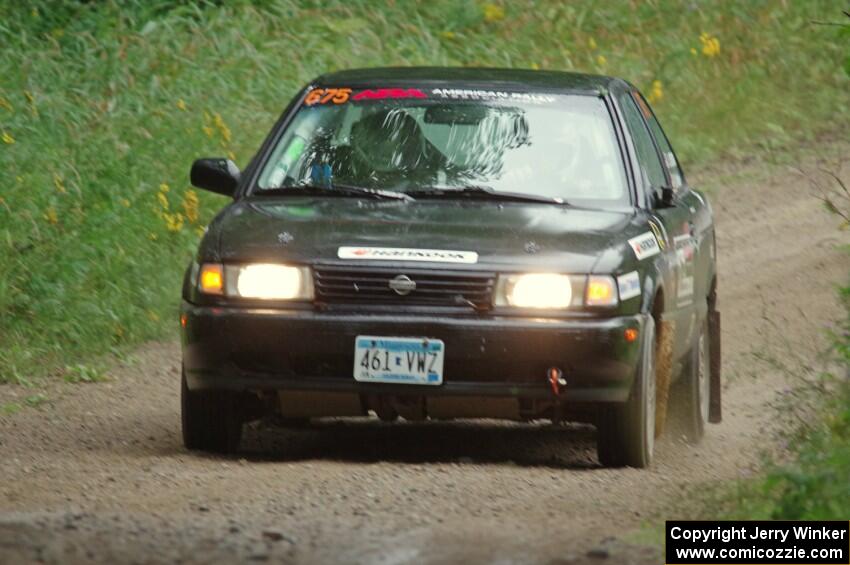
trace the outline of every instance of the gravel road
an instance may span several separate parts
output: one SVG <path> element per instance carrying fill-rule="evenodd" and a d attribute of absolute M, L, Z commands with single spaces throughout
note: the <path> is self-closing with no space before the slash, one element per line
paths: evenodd
<path fill-rule="evenodd" d="M 302 430 L 250 429 L 240 457 L 226 458 L 187 453 L 180 442 L 178 344 L 149 343 L 110 371 L 110 381 L 82 386 L 52 380 L 43 388 L 49 402 L 11 415 L 0 412 L 0 563 L 175 563 L 273 562 L 278 563 L 524 563 L 559 564 L 593 562 L 658 563 L 658 549 L 636 545 L 630 533 L 681 502 L 682 493 L 700 484 L 737 478 L 756 469 L 760 449 L 773 445 L 774 405 L 789 382 L 784 366 L 811 365 L 825 345 L 825 327 L 842 314 L 835 288 L 848 275 L 848 256 L 838 248 L 849 241 L 803 180 L 787 167 L 755 163 L 702 171 L 701 179 L 730 179 L 711 195 L 717 219 L 725 383 L 724 423 L 711 427 L 700 447 L 689 447 L 672 433 L 660 441 L 652 470 L 604 470 L 595 463 L 594 428 L 487 422 L 382 424 L 378 421 L 330 421 Z M 30 396 L 32 389 L 0 385 L 0 405 Z"/>

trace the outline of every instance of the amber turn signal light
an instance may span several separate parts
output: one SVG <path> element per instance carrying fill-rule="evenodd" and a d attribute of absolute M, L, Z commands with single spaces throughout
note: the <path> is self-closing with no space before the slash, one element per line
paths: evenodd
<path fill-rule="evenodd" d="M 638 337 L 639 333 L 636 328 L 629 328 L 624 331 L 624 337 L 626 341 L 630 343 L 636 341 Z"/>
<path fill-rule="evenodd" d="M 204 294 L 223 295 L 223 269 L 221 264 L 204 264 L 201 269 L 199 281 L 199 288 Z"/>
<path fill-rule="evenodd" d="M 616 284 L 613 278 L 608 276 L 589 276 L 586 291 L 586 300 L 585 302 L 587 306 L 616 306 L 618 298 L 617 293 Z"/>

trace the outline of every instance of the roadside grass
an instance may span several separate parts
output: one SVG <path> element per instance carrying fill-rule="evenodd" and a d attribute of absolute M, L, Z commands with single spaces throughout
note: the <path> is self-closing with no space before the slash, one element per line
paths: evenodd
<path fill-rule="evenodd" d="M 781 399 L 770 408 L 779 422 L 777 442 L 782 449 L 765 448 L 758 471 L 750 476 L 736 480 L 694 485 L 634 530 L 627 533 L 624 539 L 629 543 L 653 548 L 662 556 L 665 545 L 665 520 L 847 520 L 850 506 L 850 371 L 850 285 L 840 290 L 846 313 L 845 319 L 832 334 L 830 372 L 816 373 L 801 361 L 789 365 L 770 359 L 760 359 L 791 379 L 796 384 L 783 392 Z"/>
<path fill-rule="evenodd" d="M 0 405 L 0 415 L 4 415 L 11 416 L 21 411 L 25 407 L 36 408 L 40 407 L 49 401 L 48 397 L 40 393 L 27 396 L 20 402 L 8 402 Z"/>
<path fill-rule="evenodd" d="M 843 323 L 833 335 L 834 366 L 816 379 L 800 381 L 796 387 L 787 393 L 783 410 L 796 424 L 786 433 L 785 440 L 789 453 L 781 459 L 772 459 L 757 477 L 710 490 L 705 497 L 705 508 L 711 508 L 711 514 L 729 519 L 800 520 L 846 520 L 850 502 L 850 382 L 850 285 L 840 290 L 847 314 Z"/>
<path fill-rule="evenodd" d="M 65 382 L 74 384 L 83 383 L 95 383 L 109 380 L 109 377 L 102 370 L 95 366 L 80 364 L 65 367 L 64 373 L 64 377 Z"/>
<path fill-rule="evenodd" d="M 0 164 L 4 186 L 0 196 L 0 382 L 23 382 L 93 358 L 175 332 L 180 280 L 205 225 L 226 200 L 188 189 L 187 170 L 194 157 L 225 154 L 244 167 L 285 104 L 309 78 L 329 70 L 374 65 L 473 65 L 573 70 L 625 76 L 649 95 L 686 165 L 701 165 L 717 159 L 767 151 L 850 125 L 850 80 L 844 71 L 847 36 L 840 27 L 811 24 L 810 20 L 839 21 L 844 18 L 834 1 L 713 0 L 697 3 L 681 0 L 607 2 L 543 0 L 519 3 L 440 0 L 421 2 L 246 0 L 230 2 L 161 0 L 90 3 L 44 0 L 0 5 Z"/>
<path fill-rule="evenodd" d="M 792 386 L 785 390 L 773 407 L 779 422 L 784 452 L 765 455 L 765 467 L 754 477 L 708 489 L 696 496 L 701 519 L 798 520 L 846 520 L 850 501 L 850 372 L 850 284 L 838 290 L 844 309 L 844 320 L 830 333 L 831 345 L 826 358 L 828 370 L 820 371 L 803 358 L 789 365 L 766 355 L 756 355 L 757 360 L 786 375 Z M 807 184 L 836 220 L 837 229 L 846 230 L 850 224 L 850 196 L 844 170 L 850 162 L 845 151 L 837 155 L 819 155 L 820 165 L 816 170 L 796 169 L 803 184 Z M 782 335 L 782 328 L 777 326 L 770 333 L 774 339 Z M 782 344 L 791 349 L 793 344 Z"/>

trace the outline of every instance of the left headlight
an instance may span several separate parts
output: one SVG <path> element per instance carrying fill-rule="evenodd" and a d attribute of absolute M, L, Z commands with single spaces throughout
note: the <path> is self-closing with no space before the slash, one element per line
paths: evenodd
<path fill-rule="evenodd" d="M 555 273 L 518 273 L 499 275 L 495 293 L 495 305 L 534 309 L 552 309 L 614 307 L 618 305 L 618 290 L 615 279 L 611 276 L 587 275 L 571 275 Z"/>
<path fill-rule="evenodd" d="M 496 296 L 496 306 L 511 306 L 521 308 L 561 309 L 570 307 L 573 299 L 573 284 L 569 275 L 550 273 L 530 273 L 526 274 L 500 275 Z"/>
<path fill-rule="evenodd" d="M 313 283 L 310 268 L 280 264 L 263 263 L 263 264 L 227 265 L 204 264 L 201 269 L 200 291 L 210 294 L 221 294 L 232 297 L 267 300 L 313 300 Z M 203 272 L 223 272 L 222 288 L 217 292 L 205 288 Z"/>

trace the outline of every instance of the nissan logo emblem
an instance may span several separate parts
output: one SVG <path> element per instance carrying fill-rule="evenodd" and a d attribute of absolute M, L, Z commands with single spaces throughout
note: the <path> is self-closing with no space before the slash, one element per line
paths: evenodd
<path fill-rule="evenodd" d="M 397 295 L 404 296 L 416 289 L 416 282 L 406 275 L 399 275 L 389 281 L 388 285 Z"/>

